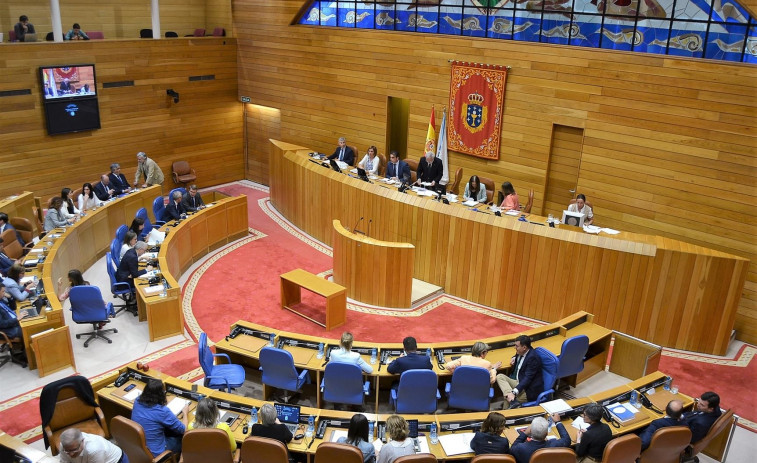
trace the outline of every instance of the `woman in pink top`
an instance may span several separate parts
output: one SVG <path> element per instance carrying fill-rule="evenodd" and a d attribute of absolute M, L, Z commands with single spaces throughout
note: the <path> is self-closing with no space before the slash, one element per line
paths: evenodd
<path fill-rule="evenodd" d="M 502 185 L 502 190 L 504 195 L 504 199 L 500 206 L 500 207 L 506 211 L 511 210 L 519 210 L 520 208 L 519 200 L 518 196 L 513 187 L 511 183 L 506 181 Z"/>

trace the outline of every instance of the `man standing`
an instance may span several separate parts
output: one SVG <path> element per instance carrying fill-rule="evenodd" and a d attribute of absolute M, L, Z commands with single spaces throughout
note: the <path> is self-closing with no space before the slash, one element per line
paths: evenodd
<path fill-rule="evenodd" d="M 346 140 L 344 137 L 340 137 L 338 141 L 338 146 L 333 154 L 328 157 L 328 159 L 336 159 L 345 163 L 351 166 L 353 165 L 354 161 L 355 154 L 351 147 L 346 145 Z"/>
<path fill-rule="evenodd" d="M 503 409 L 517 408 L 523 400 L 534 401 L 544 389 L 541 358 L 532 350 L 530 337 L 526 335 L 521 335 L 516 338 L 514 346 L 517 354 L 511 360 L 512 371 L 510 377 L 503 374 L 497 375 L 497 382 L 505 398 Z"/>
<path fill-rule="evenodd" d="M 29 21 L 27 15 L 21 15 L 19 18 L 19 22 L 14 26 L 14 30 L 17 40 L 21 42 L 26 42 L 26 34 L 35 34 L 36 32 L 34 26 Z"/>
<path fill-rule="evenodd" d="M 108 175 L 103 174 L 101 177 L 101 181 L 94 185 L 93 189 L 95 194 L 100 201 L 107 201 L 113 198 L 115 191 L 110 184 L 110 180 Z"/>
<path fill-rule="evenodd" d="M 514 442 L 510 449 L 510 453 L 515 457 L 517 463 L 529 463 L 533 453 L 542 448 L 567 447 L 571 446 L 571 438 L 561 421 L 560 415 L 556 413 L 552 415 L 552 419 L 556 424 L 556 428 L 561 438 L 547 441 L 546 438 L 549 429 L 549 425 L 546 419 L 542 417 L 535 418 L 530 425 L 523 431 L 519 430 L 519 436 Z"/>
<path fill-rule="evenodd" d="M 683 418 L 683 424 L 689 427 L 692 432 L 691 444 L 697 442 L 706 436 L 707 433 L 716 420 L 720 417 L 721 413 L 718 394 L 709 391 L 702 394 L 700 398 L 696 399 L 696 410 L 685 414 Z"/>
<path fill-rule="evenodd" d="M 184 208 L 187 212 L 194 212 L 205 207 L 204 203 L 199 193 L 196 185 L 193 184 L 189 186 L 187 195 L 183 197 L 182 204 Z"/>
<path fill-rule="evenodd" d="M 416 369 L 421 369 L 432 370 L 433 368 L 430 357 L 424 354 L 417 354 L 417 340 L 413 337 L 406 337 L 403 341 L 404 353 L 399 357 L 394 360 L 388 365 L 387 370 L 390 374 L 400 375 L 407 370 Z"/>
<path fill-rule="evenodd" d="M 108 175 L 110 182 L 111 187 L 115 190 L 115 195 L 120 195 L 130 191 L 131 187 L 125 177 L 121 172 L 120 164 L 116 163 L 112 163 L 110 167 L 111 173 Z"/>
<path fill-rule="evenodd" d="M 67 463 L 89 462 L 108 463 L 118 463 L 124 461 L 124 455 L 121 449 L 103 437 L 96 435 L 81 432 L 78 428 L 71 428 L 64 430 L 60 437 L 60 463 Z"/>
<path fill-rule="evenodd" d="M 404 183 L 410 183 L 411 176 L 410 167 L 406 162 L 399 159 L 399 153 L 395 150 L 390 151 L 390 161 L 386 170 L 386 178 L 392 179 L 396 179 Z"/>
<path fill-rule="evenodd" d="M 433 188 L 437 187 L 443 175 L 443 162 L 438 158 L 436 158 L 434 153 L 429 151 L 425 155 L 418 163 L 417 175 L 417 179 L 416 183 L 428 183 Z"/>
<path fill-rule="evenodd" d="M 642 443 L 642 451 L 647 449 L 651 443 L 652 435 L 659 429 L 670 426 L 679 426 L 684 424 L 681 420 L 683 404 L 680 400 L 671 400 L 666 407 L 666 417 L 655 419 L 641 432 L 640 436 Z"/>
<path fill-rule="evenodd" d="M 145 181 L 142 187 L 145 188 L 154 185 L 162 185 L 164 181 L 164 176 L 162 171 L 159 167 L 156 162 L 149 158 L 147 156 L 144 152 L 140 152 L 137 154 L 138 166 L 134 182 L 135 186 L 139 184 L 140 177 L 144 175 Z"/>

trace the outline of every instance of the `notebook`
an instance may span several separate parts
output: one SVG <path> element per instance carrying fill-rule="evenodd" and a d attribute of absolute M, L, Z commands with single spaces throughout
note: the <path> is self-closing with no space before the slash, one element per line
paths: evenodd
<path fill-rule="evenodd" d="M 277 403 L 274 406 L 276 410 L 279 421 L 284 424 L 294 435 L 299 425 L 300 413 L 300 405 L 281 404 Z"/>

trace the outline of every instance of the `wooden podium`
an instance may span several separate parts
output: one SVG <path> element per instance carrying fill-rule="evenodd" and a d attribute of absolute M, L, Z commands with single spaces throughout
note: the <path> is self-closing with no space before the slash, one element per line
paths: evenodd
<path fill-rule="evenodd" d="M 409 308 L 411 304 L 413 269 L 415 246 L 408 243 L 382 241 L 349 231 L 343 227 L 339 220 L 333 220 L 333 256 L 334 282 L 347 288 L 347 297 L 364 303 L 384 307 Z"/>

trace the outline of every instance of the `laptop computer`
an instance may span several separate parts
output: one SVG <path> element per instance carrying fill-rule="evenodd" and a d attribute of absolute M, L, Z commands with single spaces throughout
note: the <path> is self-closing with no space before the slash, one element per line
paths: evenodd
<path fill-rule="evenodd" d="M 365 182 L 370 182 L 367 173 L 364 168 L 357 167 L 357 169 L 358 177 L 362 180 L 367 181 Z"/>
<path fill-rule="evenodd" d="M 24 43 L 35 42 L 39 41 L 38 40 L 38 38 L 37 33 L 28 33 L 24 35 Z"/>
<path fill-rule="evenodd" d="M 339 173 L 341 173 L 341 169 L 339 167 L 337 163 L 334 159 L 330 159 L 329 162 L 330 165 L 333 170 Z"/>
<path fill-rule="evenodd" d="M 300 413 L 300 405 L 294 405 L 275 403 L 274 406 L 276 410 L 278 420 L 289 429 L 292 434 L 296 434 L 297 429 L 299 425 Z"/>

